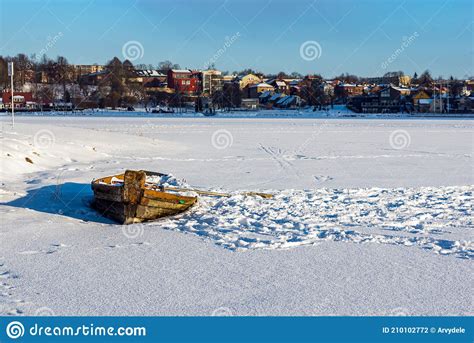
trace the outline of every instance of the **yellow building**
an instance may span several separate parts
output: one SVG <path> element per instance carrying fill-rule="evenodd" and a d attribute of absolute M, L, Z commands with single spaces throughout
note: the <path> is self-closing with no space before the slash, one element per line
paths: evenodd
<path fill-rule="evenodd" d="M 239 81 L 240 90 L 250 85 L 257 84 L 262 82 L 262 79 L 259 77 L 253 74 L 248 74 L 246 75 L 241 77 Z"/>
<path fill-rule="evenodd" d="M 403 85 L 404 86 L 409 86 L 411 81 L 411 77 L 407 75 L 401 75 L 403 76 L 399 76 L 399 84 Z"/>
<path fill-rule="evenodd" d="M 260 94 L 266 91 L 274 92 L 274 87 L 268 84 L 264 83 L 259 83 L 257 84 L 256 84 L 248 86 L 248 94 L 249 98 L 258 98 Z"/>
<path fill-rule="evenodd" d="M 432 102 L 431 96 L 425 91 L 420 89 L 417 93 L 412 96 L 413 105 L 416 111 L 419 112 L 426 112 L 430 109 Z"/>
<path fill-rule="evenodd" d="M 105 67 L 101 65 L 72 65 L 74 72 L 76 77 L 79 77 L 83 75 L 95 73 L 103 71 Z"/>

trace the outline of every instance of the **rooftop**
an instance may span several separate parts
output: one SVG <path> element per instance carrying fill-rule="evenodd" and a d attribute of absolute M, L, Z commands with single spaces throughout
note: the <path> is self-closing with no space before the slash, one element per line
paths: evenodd
<path fill-rule="evenodd" d="M 140 76 L 155 77 L 166 76 L 165 74 L 158 70 L 136 70 L 137 75 Z"/>
<path fill-rule="evenodd" d="M 251 84 L 250 88 L 257 87 L 265 87 L 270 88 L 274 89 L 272 88 L 274 87 L 266 83 L 260 83 L 252 85 Z"/>
<path fill-rule="evenodd" d="M 175 73 L 191 73 L 191 71 L 187 69 L 172 69 L 172 72 Z"/>

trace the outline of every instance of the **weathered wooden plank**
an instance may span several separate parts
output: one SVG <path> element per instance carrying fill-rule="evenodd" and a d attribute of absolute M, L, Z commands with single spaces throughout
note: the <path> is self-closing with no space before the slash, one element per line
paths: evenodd
<path fill-rule="evenodd" d="M 169 209 L 184 210 L 189 207 L 192 203 L 178 203 L 166 201 L 162 201 L 158 199 L 152 199 L 144 197 L 143 197 L 140 202 L 141 205 L 153 207 Z"/>
<path fill-rule="evenodd" d="M 137 206 L 137 204 L 133 204 L 129 203 L 130 204 L 126 204 L 125 207 L 124 211 L 125 217 L 130 218 L 132 218 L 136 216 Z"/>
<path fill-rule="evenodd" d="M 168 201 L 172 202 L 179 203 L 179 200 L 183 200 L 187 202 L 192 202 L 196 200 L 196 197 L 183 196 L 181 195 L 174 194 L 158 191 L 153 190 L 145 189 L 143 195 L 143 196 L 148 198 L 151 199 L 158 199 L 161 201 Z"/>
<path fill-rule="evenodd" d="M 145 184 L 146 176 L 145 172 L 141 171 L 137 171 L 127 170 L 124 175 L 123 198 L 124 202 L 133 204 L 137 204 L 139 203 L 143 193 L 143 189 Z"/>
<path fill-rule="evenodd" d="M 123 188 L 122 186 L 114 186 L 96 183 L 92 183 L 92 186 L 91 186 L 94 191 L 99 191 L 104 193 L 117 194 L 121 195 Z"/>
<path fill-rule="evenodd" d="M 153 207 L 148 206 L 138 205 L 136 211 L 136 217 L 142 218 L 145 219 L 153 219 L 174 214 L 181 212 L 181 210 L 177 210 L 161 208 Z"/>
<path fill-rule="evenodd" d="M 122 195 L 120 194 L 105 193 L 100 191 L 95 190 L 94 193 L 95 198 L 100 199 L 112 201 L 117 202 L 122 202 Z"/>
<path fill-rule="evenodd" d="M 105 216 L 121 223 L 122 223 L 126 220 L 124 208 L 125 207 L 123 203 L 119 202 L 110 201 L 102 199 L 96 199 L 93 203 L 93 207 L 100 213 Z"/>

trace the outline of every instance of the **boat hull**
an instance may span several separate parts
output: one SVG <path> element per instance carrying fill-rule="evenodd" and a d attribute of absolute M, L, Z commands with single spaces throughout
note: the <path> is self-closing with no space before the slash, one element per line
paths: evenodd
<path fill-rule="evenodd" d="M 104 216 L 123 224 L 130 224 L 153 220 L 168 216 L 172 216 L 184 212 L 196 203 L 198 197 L 190 197 L 150 188 L 145 182 L 147 173 L 143 171 L 134 171 L 128 170 L 123 174 L 116 175 L 94 180 L 91 184 L 94 195 L 93 207 Z M 119 182 L 114 184 L 112 180 L 123 180 L 123 184 Z"/>

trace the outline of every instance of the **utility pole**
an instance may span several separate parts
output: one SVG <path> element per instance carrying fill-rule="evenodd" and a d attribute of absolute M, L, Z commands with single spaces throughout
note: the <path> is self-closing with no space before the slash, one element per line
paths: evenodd
<path fill-rule="evenodd" d="M 12 126 L 14 126 L 14 89 L 13 91 L 14 83 L 14 67 L 13 62 L 9 62 L 8 65 L 8 74 L 11 78 L 11 106 L 12 122 Z"/>
<path fill-rule="evenodd" d="M 450 80 L 448 81 L 447 82 L 447 112 L 448 114 L 450 109 L 449 107 L 450 105 L 449 104 L 450 88 L 451 84 L 451 80 Z"/>
<path fill-rule="evenodd" d="M 210 72 L 209 75 L 209 94 L 211 98 L 212 96 L 212 72 Z"/>
<path fill-rule="evenodd" d="M 444 103 L 441 90 L 442 88 L 442 80 L 440 80 L 440 106 L 441 110 L 440 113 L 443 113 L 444 111 Z"/>

